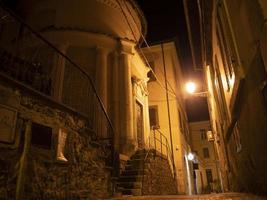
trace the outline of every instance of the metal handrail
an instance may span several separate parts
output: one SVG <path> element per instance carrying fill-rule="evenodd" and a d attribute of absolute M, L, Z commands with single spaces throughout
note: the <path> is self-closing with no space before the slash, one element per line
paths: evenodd
<path fill-rule="evenodd" d="M 168 141 L 167 137 L 158 129 L 155 130 L 159 133 L 161 134 L 159 135 L 161 135 L 165 138 L 166 144 L 166 149 L 167 159 L 170 159 L 170 162 L 173 163 L 174 163 L 172 152 L 169 144 Z M 173 165 L 171 163 L 171 165 L 172 170 L 173 174 L 175 169 L 173 169 Z"/>
<path fill-rule="evenodd" d="M 49 41 L 43 36 L 26 23 L 12 11 L 8 8 L 3 5 L 2 1 L 0 1 L 1 5 L 2 8 L 7 12 L 20 23 L 28 29 L 37 37 L 45 43 L 59 54 L 74 66 L 84 75 L 86 76 L 90 83 L 94 93 L 96 96 L 101 106 L 101 108 L 103 112 L 114 132 L 114 128 L 112 124 L 111 120 L 108 115 L 103 103 L 100 97 L 97 92 L 96 88 L 93 82 L 91 77 L 89 75 L 81 66 L 77 64 L 70 58 L 65 54 L 63 53 L 57 48 Z"/>
<path fill-rule="evenodd" d="M 29 25 L 26 23 L 18 16 L 11 10 L 7 7 L 5 5 L 2 0 L 0 0 L 0 8 L 4 11 L 20 26 L 25 28 L 31 34 L 38 39 L 38 41 L 42 42 L 54 52 L 56 53 L 70 63 L 74 68 L 78 70 L 79 73 L 85 77 L 88 82 L 88 86 L 91 88 L 90 93 L 91 91 L 93 96 L 94 95 L 96 99 L 95 103 L 97 103 L 97 106 L 100 106 L 98 112 L 103 116 L 103 120 L 105 120 L 107 127 L 109 127 L 108 133 L 111 136 L 107 138 L 103 138 L 109 140 L 111 144 L 111 157 L 112 167 L 114 164 L 114 133 L 115 133 L 113 125 L 105 107 L 99 95 L 92 79 L 88 73 L 78 64 L 72 60 L 72 59 L 62 52 L 56 47 L 48 40 L 42 35 L 36 31 Z M 73 107 L 73 111 L 74 111 L 79 115 L 84 116 L 84 114 L 79 112 L 78 110 Z M 45 96 L 49 98 L 50 98 L 49 94 L 46 94 L 42 92 L 44 97 Z M 88 122 L 90 121 L 89 117 L 85 117 Z M 63 105 L 65 105 L 60 102 L 58 102 L 58 104 Z M 53 101 L 56 102 L 58 101 Z"/>
<path fill-rule="evenodd" d="M 94 84 L 91 77 L 89 75 L 81 66 L 77 64 L 70 58 L 65 54 L 63 53 L 57 48 L 49 41 L 43 36 L 32 28 L 19 17 L 11 10 L 5 6 L 4 6 L 2 1 L 0 1 L 0 7 L 4 9 L 7 12 L 20 23 L 33 33 L 33 34 L 45 43 L 50 47 L 64 58 L 70 63 L 78 69 L 82 74 L 86 76 L 90 83 L 94 93 L 96 96 L 103 112 L 114 134 L 114 128 L 106 110 L 104 106 L 103 102 L 98 94 L 98 93 Z"/>
<path fill-rule="evenodd" d="M 151 132 L 150 133 L 147 140 L 148 140 L 148 151 L 147 151 L 143 161 L 143 165 L 142 182 L 142 186 L 141 191 L 143 195 L 144 191 L 144 181 L 145 169 L 145 165 L 147 161 L 149 155 L 151 151 L 155 150 L 155 157 L 157 153 L 157 140 L 160 144 L 160 149 L 161 159 L 163 155 L 162 147 L 164 146 L 166 148 L 166 152 L 167 160 L 171 159 L 170 160 L 171 163 L 174 162 L 172 158 L 174 157 L 171 154 L 170 148 L 167 137 L 162 133 L 159 129 L 152 127 L 153 131 L 154 132 Z M 151 139 L 154 139 L 154 147 L 151 143 Z M 158 133 L 160 137 L 160 139 L 159 140 L 156 136 L 156 133 Z M 164 144 L 162 138 L 164 138 L 165 143 Z M 174 172 L 175 169 L 172 168 L 172 172 Z M 173 166 L 172 164 L 169 166 Z M 175 178 L 174 175 L 173 178 Z M 153 137 L 152 134 L 152 133 L 153 133 Z"/>

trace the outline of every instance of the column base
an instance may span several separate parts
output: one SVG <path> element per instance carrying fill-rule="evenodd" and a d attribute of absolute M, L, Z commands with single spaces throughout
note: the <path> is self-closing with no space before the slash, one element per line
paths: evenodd
<path fill-rule="evenodd" d="M 121 144 L 121 153 L 130 157 L 135 152 L 137 148 L 137 142 L 135 140 L 131 139 L 132 140 L 127 139 L 126 141 L 124 140 Z"/>

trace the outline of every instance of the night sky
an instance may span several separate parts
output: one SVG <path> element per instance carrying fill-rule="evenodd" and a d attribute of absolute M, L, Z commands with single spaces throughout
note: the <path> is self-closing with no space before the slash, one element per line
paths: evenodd
<path fill-rule="evenodd" d="M 165 40 L 174 39 L 177 44 L 178 48 L 178 53 L 181 61 L 184 74 L 186 79 L 196 80 L 199 86 L 203 81 L 203 76 L 201 72 L 197 72 L 193 70 L 193 67 L 188 38 L 185 17 L 183 7 L 183 0 L 162 0 L 158 1 L 154 0 L 136 0 L 139 5 L 143 11 L 148 24 L 146 39 L 149 44 L 157 43 Z M 207 103 L 205 98 L 195 98 L 191 99 L 188 99 L 186 103 L 189 121 L 197 121 L 204 120 L 208 119 L 208 109 Z M 18 0 L 4 0 L 9 6 L 15 9 Z M 193 22 L 194 20 L 195 14 L 191 11 L 190 17 Z M 200 45 L 196 43 L 196 48 Z M 202 91 L 203 85 L 200 88 Z M 193 0 L 188 1 L 192 3 Z M 193 8 L 190 4 L 191 10 Z M 193 30 L 193 31 L 197 32 L 197 30 Z"/>
<path fill-rule="evenodd" d="M 181 61 L 185 79 L 189 80 L 193 80 L 200 86 L 199 91 L 203 90 L 203 76 L 202 72 L 197 72 L 193 70 L 193 66 L 188 38 L 187 33 L 186 23 L 183 6 L 183 0 L 166 0 L 162 1 L 136 0 L 143 11 L 148 23 L 148 27 L 146 39 L 149 45 L 151 44 L 170 39 L 175 39 L 178 46 L 178 53 Z M 205 120 L 209 119 L 208 108 L 206 98 L 200 97 L 196 98 L 191 98 L 186 101 L 186 107 L 189 121 L 198 121 Z M 192 21 L 198 16 L 190 10 L 190 17 Z M 197 49 L 199 45 L 198 41 L 198 37 L 195 37 L 195 48 Z M 199 31 L 193 29 L 194 34 Z M 193 6 L 190 5 L 190 8 L 193 9 Z"/>

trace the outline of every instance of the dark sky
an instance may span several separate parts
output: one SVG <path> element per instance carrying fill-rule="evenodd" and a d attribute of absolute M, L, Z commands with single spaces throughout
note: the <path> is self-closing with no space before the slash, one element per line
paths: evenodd
<path fill-rule="evenodd" d="M 184 12 L 183 0 L 162 0 L 158 1 L 146 0 L 137 0 L 138 3 L 143 11 L 148 23 L 148 32 L 146 38 L 148 43 L 151 44 L 170 39 L 175 38 L 178 46 L 178 51 L 182 64 L 184 75 L 186 79 L 196 80 L 200 86 L 203 81 L 203 76 L 202 72 L 197 72 L 193 70 L 193 66 L 187 32 L 186 23 Z M 197 98 L 191 98 L 186 101 L 186 107 L 189 121 L 198 121 L 205 120 L 209 119 L 208 108 L 206 99 L 202 97 Z M 196 14 L 190 10 L 190 17 L 192 21 L 197 20 L 197 14 Z M 197 48 L 199 44 L 196 36 L 195 42 Z M 191 10 L 194 7 L 194 5 L 190 5 Z M 194 33 L 198 30 L 193 29 Z M 200 91 L 203 87 L 203 84 L 200 88 Z"/>
<path fill-rule="evenodd" d="M 148 42 L 152 42 L 168 38 L 172 38 L 178 35 L 178 30 L 184 25 L 185 25 L 181 17 L 183 17 L 182 10 L 183 12 L 182 6 L 183 8 L 182 0 L 176 0 L 178 1 L 170 0 L 159 1 L 153 0 L 137 0 L 138 3 L 142 9 L 148 22 L 148 29 L 147 40 Z"/>
<path fill-rule="evenodd" d="M 136 0 L 139 5 L 143 11 L 148 23 L 148 27 L 146 39 L 149 44 L 157 43 L 158 42 L 171 39 L 175 39 L 178 47 L 178 53 L 181 61 L 184 74 L 187 79 L 197 80 L 200 84 L 204 80 L 201 80 L 202 74 L 193 70 L 193 66 L 191 56 L 188 38 L 185 18 L 183 6 L 183 0 Z M 201 98 L 187 100 L 186 104 L 188 115 L 189 121 L 196 121 L 208 119 L 207 103 L 205 99 Z M 10 7 L 14 8 L 18 0 L 4 0 Z M 192 11 L 190 17 L 193 22 L 195 17 L 195 15 Z M 194 8 L 194 6 L 190 5 L 190 9 Z M 191 2 L 195 0 L 189 0 L 188 2 L 193 3 Z M 192 30 L 196 32 L 198 30 Z M 195 45 L 199 47 L 199 44 Z"/>

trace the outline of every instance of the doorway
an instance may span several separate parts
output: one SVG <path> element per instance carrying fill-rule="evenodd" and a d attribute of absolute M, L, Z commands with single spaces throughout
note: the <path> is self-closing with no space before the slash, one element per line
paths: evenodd
<path fill-rule="evenodd" d="M 137 138 L 138 148 L 141 149 L 143 148 L 143 108 L 142 104 L 140 104 L 137 100 L 136 102 L 136 126 Z"/>

